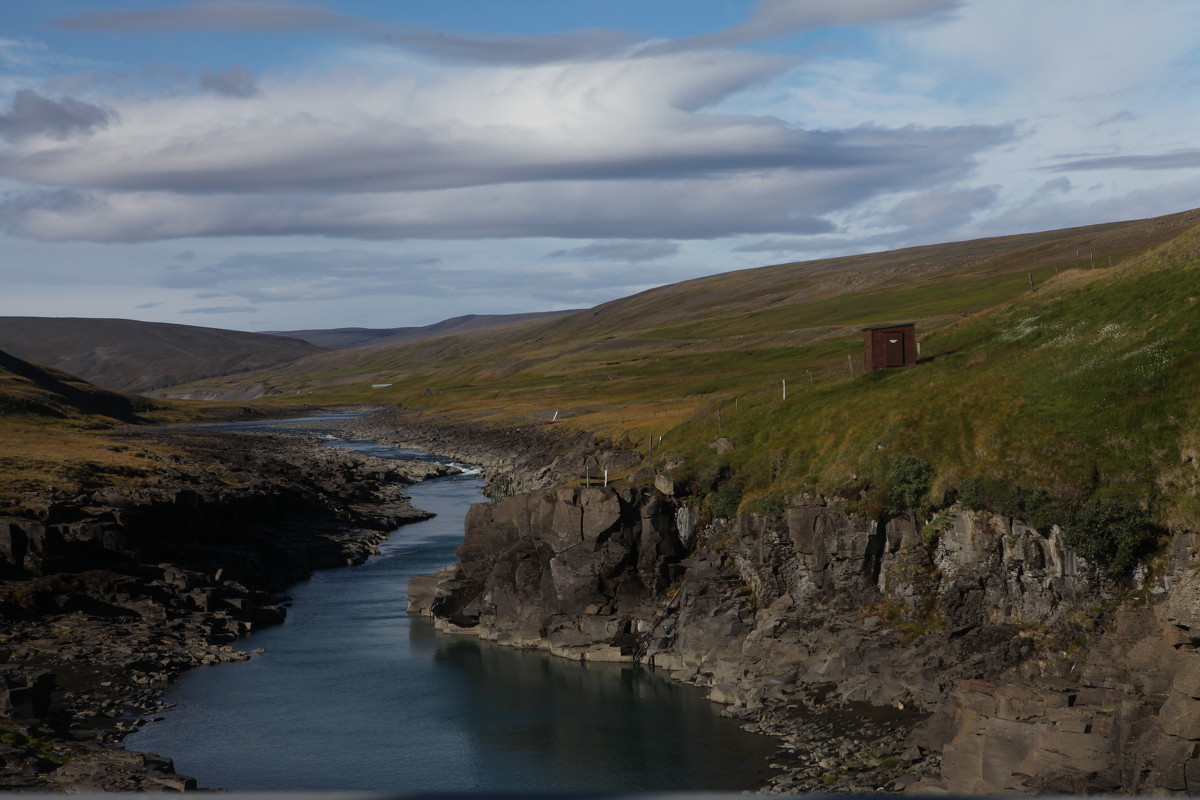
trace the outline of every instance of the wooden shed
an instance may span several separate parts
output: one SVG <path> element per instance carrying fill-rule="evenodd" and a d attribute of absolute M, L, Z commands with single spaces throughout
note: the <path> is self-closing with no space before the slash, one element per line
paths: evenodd
<path fill-rule="evenodd" d="M 864 328 L 865 356 L 865 367 L 867 371 L 879 369 L 914 365 L 917 360 L 917 347 L 914 322 L 898 324 L 875 326 Z"/>

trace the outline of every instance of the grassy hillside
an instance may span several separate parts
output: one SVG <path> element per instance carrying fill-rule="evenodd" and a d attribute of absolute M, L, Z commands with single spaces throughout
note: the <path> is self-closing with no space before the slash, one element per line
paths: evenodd
<path fill-rule="evenodd" d="M 686 488 L 747 510 L 778 508 L 782 498 L 805 490 L 854 497 L 876 512 L 892 501 L 899 468 L 918 463 L 929 470 L 920 501 L 934 505 L 966 487 L 1007 508 L 1034 503 L 1018 487 L 1041 491 L 1041 506 L 1109 501 L 1147 510 L 1161 523 L 1197 527 L 1200 365 L 1197 360 L 1200 212 L 1160 218 L 748 270 L 666 286 L 558 319 L 528 321 L 482 332 L 320 354 L 274 368 L 197 385 L 211 391 L 267 383 L 279 392 L 260 403 L 387 403 L 459 419 L 539 422 L 611 436 L 654 456 L 655 467 L 672 469 Z M 918 366 L 864 374 L 861 326 L 915 320 L 923 352 Z M 719 454 L 710 444 L 722 437 L 733 447 Z"/>
<path fill-rule="evenodd" d="M 763 497 L 804 490 L 856 494 L 887 488 L 888 476 L 905 457 L 916 456 L 933 467 L 932 497 L 937 498 L 975 476 L 1000 486 L 1038 488 L 1070 501 L 1102 497 L 1148 508 L 1161 522 L 1195 528 L 1200 522 L 1200 346 L 1200 231 L 1191 231 L 1163 248 L 1113 270 L 1069 272 L 993 310 L 967 317 L 922 336 L 922 359 L 916 367 L 800 384 L 784 402 L 775 391 L 746 394 L 733 406 L 727 398 L 715 402 L 668 437 L 669 448 L 688 459 L 690 476 L 699 489 L 723 481 L 735 484 L 749 504 Z M 736 444 L 731 452 L 719 457 L 706 445 L 720 435 Z"/>
<path fill-rule="evenodd" d="M 0 317 L 0 348 L 23 359 L 54 367 L 111 390 L 140 393 L 208 377 L 255 370 L 320 352 L 324 349 L 298 339 L 193 326 L 114 319 L 19 317 Z"/>
<path fill-rule="evenodd" d="M 112 485 L 139 485 L 160 480 L 190 468 L 187 460 L 169 444 L 152 438 L 129 438 L 125 432 L 148 423 L 166 423 L 228 417 L 243 409 L 215 404 L 160 401 L 108 391 L 67 373 L 33 364 L 0 351 L 0 513 L 15 505 L 25 505 L 21 495 L 30 491 L 43 495 L 50 489 L 69 495 L 85 490 Z"/>
<path fill-rule="evenodd" d="M 264 332 L 269 334 L 303 340 L 323 348 L 342 349 L 382 344 L 390 344 L 491 327 L 532 319 L 566 315 L 575 311 L 557 311 L 501 315 L 466 315 L 447 319 L 431 325 L 382 329 L 350 328 Z"/>
<path fill-rule="evenodd" d="M 139 468 L 103 435 L 118 425 L 144 421 L 140 415 L 151 410 L 149 402 L 101 389 L 72 375 L 31 364 L 0 350 L 0 506 L 5 505 L 23 490 L 56 486 L 69 490 L 134 473 Z"/>
<path fill-rule="evenodd" d="M 777 386 L 780 380 L 815 385 L 848 377 L 848 358 L 861 369 L 861 326 L 913 320 L 924 337 L 970 315 L 1012 301 L 1029 292 L 1030 274 L 1040 287 L 1060 273 L 1100 274 L 1111 260 L 1118 270 L 1200 222 L 1200 213 L 1190 212 L 1160 218 L 737 271 L 666 286 L 558 319 L 520 323 L 475 334 L 439 337 L 404 346 L 376 346 L 316 355 L 268 370 L 178 387 L 212 392 L 241 390 L 258 381 L 281 392 L 273 402 L 401 402 L 405 407 L 454 412 L 485 419 L 548 420 L 557 412 L 566 424 L 615 436 L 661 435 L 709 403 Z"/>
<path fill-rule="evenodd" d="M 138 412 L 150 407 L 137 399 L 102 389 L 67 373 L 37 366 L 0 350 L 0 417 L 25 416 L 60 419 L 75 417 L 97 417 L 124 422 L 139 422 Z"/>
<path fill-rule="evenodd" d="M 723 487 L 747 509 L 803 490 L 880 500 L 896 464 L 911 456 L 932 467 L 930 500 L 938 500 L 973 477 L 1001 485 L 1034 487 L 1071 502 L 1103 497 L 1148 508 L 1161 521 L 1190 526 L 1200 522 L 1196 499 L 1200 371 L 1194 345 L 1200 331 L 1197 214 L 1192 213 L 1157 219 L 750 270 L 668 286 L 553 321 L 512 326 L 488 337 L 464 335 L 308 358 L 251 377 L 280 387 L 290 401 L 393 402 L 450 416 L 488 420 L 540 420 L 610 435 L 648 452 L 654 440 L 657 466 L 683 461 L 677 470 L 696 494 Z M 917 321 L 923 360 L 913 369 L 863 373 L 861 326 L 908 319 Z M 734 449 L 718 455 L 708 445 L 722 436 Z"/>

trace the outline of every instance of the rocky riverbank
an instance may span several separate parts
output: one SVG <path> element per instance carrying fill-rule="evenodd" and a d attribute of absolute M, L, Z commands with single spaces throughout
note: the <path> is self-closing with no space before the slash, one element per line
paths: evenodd
<path fill-rule="evenodd" d="M 249 631 L 284 620 L 288 600 L 280 591 L 317 569 L 362 562 L 391 528 L 429 515 L 412 507 L 400 489 L 413 482 L 452 471 L 442 465 L 377 459 L 322 446 L 312 436 L 278 435 L 157 429 L 129 431 L 126 446 L 136 449 L 149 436 L 182 454 L 161 459 L 154 479 L 133 487 L 112 486 L 72 497 L 52 490 L 26 495 L 11 515 L 0 518 L 0 789 L 89 791 L 176 790 L 195 788 L 195 780 L 176 774 L 169 759 L 122 749 L 120 739 L 147 718 L 162 711 L 162 695 L 169 682 L 185 669 L 253 657 L 234 646 Z"/>
<path fill-rule="evenodd" d="M 638 470 L 639 456 L 585 435 L 562 435 L 546 427 L 481 428 L 397 413 L 344 423 L 342 435 L 430 449 L 489 467 L 496 502 L 471 508 L 458 563 L 410 584 L 411 610 L 431 615 L 442 630 L 579 659 L 639 661 L 706 689 L 751 729 L 780 738 L 771 790 L 990 793 L 1198 793 L 1200 772 L 1200 574 L 1193 569 L 1200 539 L 1183 530 L 1128 584 L 1112 584 L 1066 549 L 1057 528 L 1041 533 L 1011 518 L 954 505 L 923 525 L 910 517 L 868 519 L 837 498 L 791 496 L 780 513 L 703 520 L 700 499 L 676 496 L 670 475 Z M 232 646 L 239 635 L 279 614 L 285 600 L 273 593 L 311 569 L 366 557 L 379 526 L 404 518 L 397 478 L 366 463 L 324 464 L 315 446 L 227 444 L 235 439 L 199 435 L 182 445 L 212 471 L 164 463 L 162 484 L 127 493 L 30 498 L 28 515 L 0 521 L 0 554 L 11 566 L 1 592 L 6 629 L 3 708 L 13 719 L 0 739 L 7 788 L 189 788 L 165 760 L 112 746 L 137 719 L 158 712 L 162 688 L 180 668 L 249 657 Z M 603 463 L 632 476 L 612 489 L 567 486 Z"/>
<path fill-rule="evenodd" d="M 489 497 L 502 497 L 588 479 L 597 484 L 606 470 L 613 474 L 633 470 L 642 460 L 642 456 L 607 439 L 582 432 L 568 432 L 544 423 L 481 425 L 440 419 L 432 415 L 389 407 L 347 422 L 341 430 L 363 439 L 438 453 L 480 466 L 487 482 Z"/>
<path fill-rule="evenodd" d="M 783 744 L 770 790 L 992 793 L 1195 793 L 1200 791 L 1200 653 L 1200 581 L 1193 567 L 1200 542 L 1192 532 L 1175 531 L 1168 548 L 1128 584 L 1115 585 L 1066 549 L 1057 528 L 1045 534 L 1005 516 L 953 506 L 925 525 L 907 516 L 873 520 L 853 513 L 837 498 L 790 497 L 782 513 L 699 521 L 697 499 L 673 497 L 670 476 L 658 475 L 653 487 L 539 489 L 471 508 L 458 563 L 410 583 L 410 610 L 430 615 L 444 632 L 480 636 L 513 646 L 543 648 L 566 658 L 639 661 L 701 686 L 753 729 L 779 736 Z"/>

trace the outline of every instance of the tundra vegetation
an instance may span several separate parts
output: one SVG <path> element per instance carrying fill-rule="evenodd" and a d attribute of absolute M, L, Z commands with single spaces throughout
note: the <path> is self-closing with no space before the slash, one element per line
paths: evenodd
<path fill-rule="evenodd" d="M 450 420 L 533 424 L 592 433 L 642 452 L 656 469 L 670 468 L 713 516 L 781 512 L 788 498 L 803 493 L 845 497 L 873 516 L 910 510 L 923 519 L 955 499 L 1026 518 L 1033 527 L 1059 524 L 1079 552 L 1114 574 L 1125 572 L 1165 528 L 1198 526 L 1197 472 L 1200 359 L 1194 344 L 1200 325 L 1200 232 L 1194 229 L 1200 215 L 1189 212 L 1168 217 L 741 271 L 668 286 L 571 315 L 395 345 L 340 350 L 182 388 L 208 392 L 260 383 L 276 388 L 254 406 L 371 403 Z M 127 420 L 91 413 L 75 418 L 19 412 L 30 405 L 7 377 L 4 423 L 15 446 L 4 454 L 4 490 L 11 496 L 17 484 L 81 482 L 97 475 L 137 476 L 140 459 L 107 441 L 103 429 Z M 861 326 L 915 320 L 922 350 L 914 368 L 863 372 Z M 163 420 L 220 412 L 221 404 L 139 400 L 138 415 Z"/>

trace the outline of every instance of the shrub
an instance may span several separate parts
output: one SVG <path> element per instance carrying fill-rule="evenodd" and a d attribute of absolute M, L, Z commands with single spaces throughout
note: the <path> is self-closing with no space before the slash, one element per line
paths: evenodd
<path fill-rule="evenodd" d="M 1041 489 L 1034 490 L 974 477 L 962 481 L 959 487 L 959 500 L 966 506 L 977 510 L 986 509 L 1021 520 L 1034 529 L 1045 532 L 1055 523 L 1063 528 L 1063 545 L 1088 561 L 1094 568 L 1115 578 L 1128 574 L 1138 560 L 1148 552 L 1158 531 L 1147 512 L 1139 507 L 1110 500 L 1093 499 L 1083 502 L 1056 497 Z"/>
<path fill-rule="evenodd" d="M 933 481 L 934 471 L 928 462 L 914 456 L 906 456 L 898 462 L 888 475 L 886 501 L 890 512 L 895 513 L 905 510 L 914 510 L 920 518 L 927 516 L 929 509 L 926 498 Z"/>
<path fill-rule="evenodd" d="M 757 510 L 762 514 L 768 516 L 782 514 L 786 509 L 786 505 L 783 499 L 776 495 L 768 495 L 759 499 L 757 503 Z"/>
<path fill-rule="evenodd" d="M 988 479 L 973 477 L 962 480 L 958 488 L 958 499 L 964 506 L 976 510 L 985 509 L 1021 520 L 1032 528 L 1045 531 L 1053 524 L 1061 524 L 1071 513 L 1072 505 L 1069 501 L 1052 496 L 1044 489 L 1033 490 Z"/>
<path fill-rule="evenodd" d="M 1062 524 L 1064 545 L 1086 559 L 1093 568 L 1102 570 L 1114 578 L 1127 574 L 1150 547 L 1157 529 L 1151 521 L 1147 512 L 1139 507 L 1108 500 L 1093 499 L 1075 508 Z"/>
<path fill-rule="evenodd" d="M 985 506 L 983 481 L 977 477 L 970 477 L 962 480 L 957 488 L 957 499 L 965 507 L 975 510 L 982 510 Z"/>
<path fill-rule="evenodd" d="M 742 499 L 743 491 L 741 487 L 732 483 L 727 483 L 706 495 L 704 502 L 704 508 L 714 518 L 721 518 L 730 519 L 736 515 Z"/>

